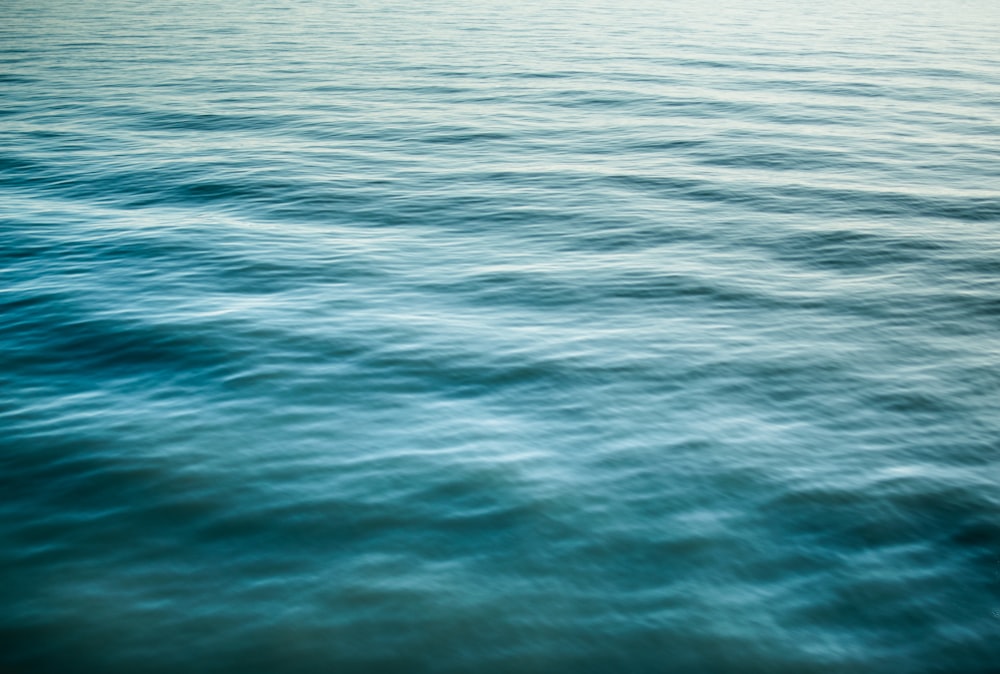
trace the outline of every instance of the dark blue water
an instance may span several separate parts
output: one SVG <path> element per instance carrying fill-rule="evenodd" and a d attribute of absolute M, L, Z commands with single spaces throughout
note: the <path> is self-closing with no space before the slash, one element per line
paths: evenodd
<path fill-rule="evenodd" d="M 258 2 L 3 0 L 0 18 L 0 660 L 10 673 L 422 672 L 585 673 L 710 672 L 991 672 L 1000 666 L 1000 10 L 993 1 L 792 2 L 517 1 L 262 0 Z"/>

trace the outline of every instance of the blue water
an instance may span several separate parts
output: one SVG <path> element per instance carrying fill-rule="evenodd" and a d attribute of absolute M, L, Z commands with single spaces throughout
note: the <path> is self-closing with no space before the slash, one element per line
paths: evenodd
<path fill-rule="evenodd" d="M 353 1 L 4 0 L 0 10 L 0 668 L 9 673 L 313 673 L 992 672 L 1000 665 L 1000 4 L 987 0 L 857 2 L 584 0 Z"/>

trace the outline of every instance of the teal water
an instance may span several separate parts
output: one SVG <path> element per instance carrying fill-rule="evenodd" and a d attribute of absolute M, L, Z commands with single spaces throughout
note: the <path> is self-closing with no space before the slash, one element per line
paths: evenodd
<path fill-rule="evenodd" d="M 395 3 L 387 0 L 131 1 L 4 0 L 0 19 L 0 670 L 13 673 L 420 672 L 586 673 L 719 672 L 995 672 L 1000 662 L 1000 5 L 982 0 L 860 2 L 583 0 Z"/>

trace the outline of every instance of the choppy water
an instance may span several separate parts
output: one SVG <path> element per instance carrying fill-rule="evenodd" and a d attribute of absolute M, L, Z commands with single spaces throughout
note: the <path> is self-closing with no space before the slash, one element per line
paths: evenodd
<path fill-rule="evenodd" d="M 710 2 L 281 0 L 251 2 L 5 0 L 0 7 L 0 363 L 0 650 L 9 672 L 988 672 L 1000 665 L 1000 12 L 994 2 Z"/>

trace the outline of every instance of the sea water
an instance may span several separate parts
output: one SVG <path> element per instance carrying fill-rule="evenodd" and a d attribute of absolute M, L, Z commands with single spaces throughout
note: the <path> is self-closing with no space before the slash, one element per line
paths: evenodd
<path fill-rule="evenodd" d="M 9 673 L 318 673 L 991 672 L 1000 665 L 1000 7 L 993 0 L 865 1 L 471 0 L 205 0 L 3 0 L 0 18 L 0 658 Z"/>

